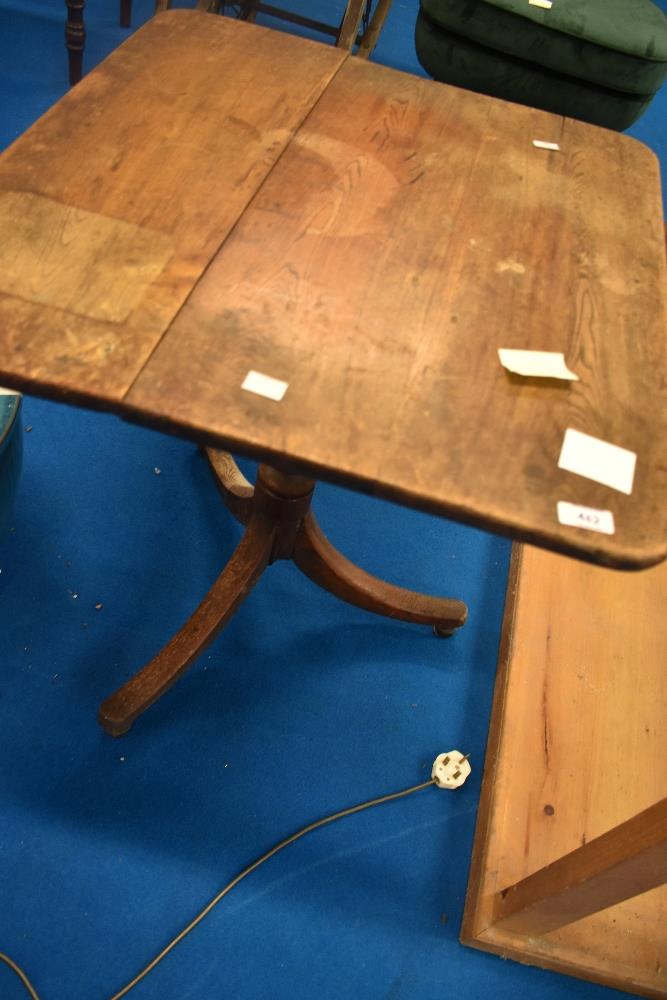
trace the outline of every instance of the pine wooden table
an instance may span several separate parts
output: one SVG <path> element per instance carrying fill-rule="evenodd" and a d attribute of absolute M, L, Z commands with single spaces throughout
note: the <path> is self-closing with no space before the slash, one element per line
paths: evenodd
<path fill-rule="evenodd" d="M 514 546 L 493 706 L 461 938 L 465 945 L 656 999 L 667 996 L 667 788 L 665 717 L 667 713 L 667 563 L 638 574 L 616 573 L 527 546 Z"/>
<path fill-rule="evenodd" d="M 160 654 L 102 706 L 101 722 L 118 735 L 180 675 L 229 617 L 269 562 L 284 557 L 339 596 L 378 613 L 433 626 L 444 636 L 464 624 L 466 609 L 460 601 L 414 594 L 370 578 L 333 549 L 309 512 L 314 481 L 321 478 L 606 565 L 634 569 L 660 562 L 667 554 L 665 389 L 665 266 L 658 164 L 647 148 L 627 137 L 373 65 L 341 50 L 226 18 L 180 10 L 159 14 L 61 100 L 0 158 L 0 383 L 64 402 L 106 410 L 207 446 L 228 507 L 247 527 L 239 548 L 194 616 Z M 569 426 L 638 453 L 634 489 L 627 495 L 557 467 L 563 435 Z M 581 381 L 567 384 L 515 379 L 497 363 L 499 346 L 563 351 Z M 609 536 L 558 523 L 558 500 L 613 511 L 617 530 Z M 289 384 L 281 402 L 242 389 L 249 370 Z M 233 450 L 263 462 L 254 492 L 227 454 Z M 535 149 L 533 139 L 558 141 L 561 151 Z"/>

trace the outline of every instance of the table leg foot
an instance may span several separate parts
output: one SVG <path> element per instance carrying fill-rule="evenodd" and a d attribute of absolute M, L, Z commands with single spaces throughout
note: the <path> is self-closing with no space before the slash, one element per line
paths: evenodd
<path fill-rule="evenodd" d="M 346 602 L 384 616 L 407 622 L 435 626 L 441 634 L 452 633 L 464 624 L 467 616 L 467 607 L 463 602 L 451 599 L 429 596 L 387 583 L 369 574 L 351 562 L 333 547 L 321 530 L 311 511 L 304 519 L 294 547 L 293 560 L 302 572 L 320 586 Z"/>
<path fill-rule="evenodd" d="M 203 650 L 215 637 L 250 591 L 268 564 L 274 544 L 275 529 L 271 524 L 259 519 L 253 519 L 229 562 L 193 615 L 161 651 L 129 681 L 103 702 L 99 711 L 98 722 L 110 735 L 119 736 L 128 731 L 134 720 L 155 702 L 186 670 Z"/>

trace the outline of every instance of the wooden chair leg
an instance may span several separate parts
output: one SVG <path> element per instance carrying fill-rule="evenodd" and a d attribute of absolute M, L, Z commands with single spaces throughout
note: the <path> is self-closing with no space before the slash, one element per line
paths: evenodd
<path fill-rule="evenodd" d="M 348 0 L 346 10 L 341 23 L 336 43 L 338 47 L 351 51 L 356 41 L 366 4 L 366 0 Z"/>
<path fill-rule="evenodd" d="M 462 601 L 429 596 L 399 587 L 380 580 L 359 568 L 334 548 L 321 530 L 313 514 L 309 512 L 304 519 L 295 543 L 292 559 L 302 572 L 321 587 L 347 602 L 372 612 L 402 621 L 435 626 L 443 636 L 449 634 L 463 625 L 467 616 L 467 607 Z"/>
<path fill-rule="evenodd" d="M 238 15 L 239 19 L 248 21 L 252 23 L 256 20 L 257 11 L 256 9 L 258 0 L 241 0 L 240 7 Z"/>
<path fill-rule="evenodd" d="M 181 629 L 160 652 L 129 681 L 101 704 L 98 718 L 102 727 L 113 736 L 119 736 L 128 731 L 135 719 L 155 702 L 167 689 L 173 685 L 218 633 L 250 591 L 268 564 L 274 543 L 275 527 L 267 522 L 256 517 L 249 524 L 241 541 L 227 565 L 195 612 Z"/>
<path fill-rule="evenodd" d="M 120 0 L 120 16 L 119 20 L 120 26 L 128 28 L 131 26 L 131 22 L 132 0 Z"/>
<path fill-rule="evenodd" d="M 379 0 L 368 27 L 364 34 L 358 49 L 357 55 L 362 58 L 369 58 L 375 47 L 393 0 Z"/>

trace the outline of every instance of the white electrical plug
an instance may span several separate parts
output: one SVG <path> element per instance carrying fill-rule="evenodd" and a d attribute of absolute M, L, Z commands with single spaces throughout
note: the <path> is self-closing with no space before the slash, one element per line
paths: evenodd
<path fill-rule="evenodd" d="M 438 755 L 433 764 L 431 777 L 439 788 L 454 789 L 460 787 L 466 780 L 472 771 L 469 762 L 469 755 L 463 755 L 457 749 Z"/>

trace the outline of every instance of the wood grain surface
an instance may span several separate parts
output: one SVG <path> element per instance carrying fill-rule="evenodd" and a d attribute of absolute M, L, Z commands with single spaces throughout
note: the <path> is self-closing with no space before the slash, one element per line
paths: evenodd
<path fill-rule="evenodd" d="M 192 11 L 175 10 L 153 18 L 69 93 L 0 157 L 0 372 L 32 392 L 71 397 L 97 406 L 114 407 L 125 393 L 193 287 L 314 102 L 346 56 L 332 48 L 226 18 L 215 18 Z"/>
<path fill-rule="evenodd" d="M 286 457 L 313 474 L 615 566 L 644 566 L 666 557 L 667 513 L 666 353 L 666 278 L 657 159 L 644 146 L 624 136 L 351 59 L 336 76 L 257 195 L 127 397 L 138 419 L 275 459 Z M 630 497 L 556 467 L 564 433 L 569 426 L 638 453 L 635 489 Z M 560 351 L 581 378 L 577 383 L 532 382 L 511 377 L 498 363 L 498 346 Z M 555 508 L 559 499 L 614 512 L 614 537 L 559 525 Z M 279 405 L 239 389 L 249 368 L 290 383 Z M 560 153 L 535 149 L 533 138 L 560 141 Z"/>
<path fill-rule="evenodd" d="M 656 888 L 549 933 L 520 934 L 494 926 L 496 895 L 657 804 L 667 795 L 665 718 L 667 713 L 667 563 L 639 574 L 620 574 L 528 547 L 515 546 L 465 911 L 461 937 L 466 944 L 655 998 L 667 996 L 667 886 Z"/>
<path fill-rule="evenodd" d="M 66 205 L 33 193 L 0 191 L 0 230 L 4 237 L 0 249 L 0 293 L 93 319 L 118 323 L 127 320 L 153 282 L 158 278 L 173 253 L 173 240 L 158 231 Z M 91 267 L 91 262 L 104 261 L 103 267 Z"/>
<path fill-rule="evenodd" d="M 82 273 L 79 310 L 62 307 L 54 292 L 53 253 L 45 252 L 48 273 L 24 276 L 21 293 L 0 295 L 0 381 L 44 395 L 115 410 L 128 418 L 197 440 L 609 565 L 639 569 L 667 556 L 666 273 L 657 160 L 644 146 L 625 136 L 355 60 L 329 46 L 190 11 L 173 11 L 153 19 L 22 137 L 0 160 L 0 190 L 51 200 L 56 233 L 69 231 L 68 207 L 108 220 L 141 228 L 145 256 L 136 266 L 151 278 L 123 321 L 98 318 L 110 307 L 86 294 L 107 267 L 109 287 L 117 287 L 119 271 L 106 255 L 86 254 L 78 237 L 63 246 L 70 266 Z M 569 426 L 638 453 L 634 490 L 630 497 L 556 467 L 563 436 Z M 567 384 L 516 379 L 498 364 L 497 347 L 561 350 L 581 381 Z M 613 512 L 617 532 L 610 536 L 559 525 L 555 506 L 559 499 Z M 290 383 L 280 404 L 242 390 L 240 386 L 251 368 Z M 157 276 L 149 270 L 165 238 L 174 250 Z M 560 152 L 535 149 L 534 138 L 560 142 Z M 38 258 L 50 241 L 41 231 L 32 247 Z"/>
<path fill-rule="evenodd" d="M 493 923 L 494 929 L 524 934 L 534 938 L 667 884 L 667 796 L 653 805 L 511 886 L 496 895 Z"/>

